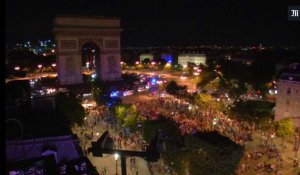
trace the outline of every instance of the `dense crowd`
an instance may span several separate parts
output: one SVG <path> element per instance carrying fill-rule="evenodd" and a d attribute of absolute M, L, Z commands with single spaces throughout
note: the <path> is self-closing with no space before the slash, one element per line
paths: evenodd
<path fill-rule="evenodd" d="M 172 97 L 166 98 L 158 98 L 145 101 L 134 102 L 140 114 L 151 120 L 156 120 L 161 115 L 178 123 L 182 134 L 190 134 L 199 131 L 211 131 L 215 130 L 224 135 L 231 138 L 232 140 L 241 145 L 247 146 L 249 142 L 253 141 L 253 133 L 255 129 L 255 125 L 247 122 L 230 119 L 225 114 L 209 108 L 203 109 L 184 100 L 179 100 Z M 145 142 L 138 131 L 127 135 L 121 130 L 115 122 L 107 106 L 102 106 L 97 108 L 97 110 L 91 110 L 85 120 L 85 126 L 87 127 L 81 129 L 80 134 L 84 138 L 82 142 L 83 147 L 86 153 L 87 148 L 90 146 L 90 142 L 100 137 L 99 132 L 101 133 L 106 130 L 111 131 L 115 131 L 115 134 L 111 135 L 114 141 L 115 149 L 140 150 L 144 149 Z M 269 133 L 265 133 L 265 139 L 263 139 L 252 152 L 245 152 L 244 159 L 249 162 L 254 161 L 257 163 L 242 163 L 237 170 L 237 174 L 244 174 L 251 170 L 256 171 L 258 175 L 263 174 L 262 172 L 271 173 L 278 175 L 282 174 L 280 170 L 284 167 L 283 162 L 282 155 L 278 148 L 274 144 L 270 144 L 267 138 Z M 104 131 L 94 130 L 97 125 L 101 125 L 103 130 Z M 298 160 L 294 160 L 294 167 L 298 167 Z M 131 164 L 132 169 L 134 169 L 134 162 L 132 159 Z M 152 171 L 152 166 L 150 163 L 148 168 Z"/>
<path fill-rule="evenodd" d="M 150 119 L 156 119 L 158 114 L 161 114 L 166 117 L 169 118 L 178 123 L 182 134 L 200 131 L 209 131 L 216 130 L 220 133 L 231 138 L 232 140 L 241 145 L 247 146 L 248 143 L 253 141 L 253 133 L 256 128 L 255 124 L 251 124 L 247 122 L 231 119 L 222 113 L 211 109 L 202 109 L 197 106 L 192 106 L 186 101 L 173 98 L 159 98 L 146 101 L 140 101 L 135 103 L 143 115 Z M 283 174 L 280 170 L 283 168 L 283 161 L 281 153 L 276 145 L 269 142 L 270 134 L 272 133 L 267 133 L 261 132 L 265 139 L 262 139 L 262 141 L 252 153 L 245 153 L 245 160 L 250 159 L 258 162 L 254 167 L 244 163 L 239 166 L 237 170 L 237 174 L 245 174 L 251 169 L 257 172 L 258 175 L 263 175 L 261 172 L 274 173 L 277 175 Z M 298 168 L 298 160 L 295 159 L 293 163 L 294 168 Z"/>

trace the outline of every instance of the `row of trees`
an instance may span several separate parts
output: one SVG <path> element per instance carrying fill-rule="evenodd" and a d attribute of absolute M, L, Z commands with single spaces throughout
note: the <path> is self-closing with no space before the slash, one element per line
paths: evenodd
<path fill-rule="evenodd" d="M 221 60 L 215 63 L 211 63 L 206 66 L 202 67 L 202 71 L 199 77 L 198 81 L 197 86 L 204 89 L 210 88 L 214 84 L 213 88 L 223 91 L 222 90 L 226 89 L 232 97 L 237 98 L 241 97 L 239 96 L 246 93 L 248 90 L 260 91 L 260 95 L 265 96 L 267 92 L 268 87 L 268 83 L 275 79 L 276 74 L 275 69 L 275 62 L 269 62 L 265 58 L 260 60 L 255 60 L 253 64 L 250 65 L 223 60 Z"/>
<path fill-rule="evenodd" d="M 224 175 L 229 174 L 233 174 L 236 169 L 243 154 L 244 149 L 239 145 L 234 143 L 228 138 L 221 135 L 216 132 L 211 132 L 197 133 L 193 135 L 181 135 L 178 124 L 171 120 L 167 119 L 162 116 L 162 117 L 157 120 L 147 120 L 144 122 L 143 133 L 143 137 L 148 140 L 158 133 L 163 133 L 165 136 L 166 150 L 162 153 L 162 157 L 167 164 L 180 175 L 183 174 L 192 174 L 196 175 L 201 174 L 220 174 Z"/>

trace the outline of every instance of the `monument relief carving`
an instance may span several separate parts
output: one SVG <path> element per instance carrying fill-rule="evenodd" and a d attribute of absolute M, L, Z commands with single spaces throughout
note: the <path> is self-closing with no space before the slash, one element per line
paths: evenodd
<path fill-rule="evenodd" d="M 122 30 L 120 27 L 120 20 L 113 18 L 79 16 L 57 16 L 54 20 L 54 25 L 53 34 L 54 34 L 57 47 L 57 62 L 59 66 L 58 69 L 58 80 L 61 85 L 65 85 L 78 84 L 83 82 L 82 75 L 84 69 L 82 69 L 85 65 L 82 60 L 82 56 L 87 53 L 83 51 L 84 44 L 91 44 L 90 46 L 94 48 L 92 59 L 92 63 L 95 64 L 96 77 L 102 80 L 115 80 L 121 78 L 120 61 L 120 35 Z"/>
<path fill-rule="evenodd" d="M 113 56 L 109 56 L 108 59 L 108 71 L 109 69 L 108 73 L 116 73 L 117 72 L 116 67 L 117 69 L 117 59 Z"/>
<path fill-rule="evenodd" d="M 119 47 L 119 40 L 105 40 L 105 48 L 109 48 L 118 49 Z"/>
<path fill-rule="evenodd" d="M 66 68 L 66 73 L 67 75 L 71 75 L 75 73 L 75 66 L 73 57 L 67 57 L 66 59 L 65 70 Z"/>
<path fill-rule="evenodd" d="M 76 40 L 61 40 L 60 43 L 60 48 L 63 49 L 76 49 L 77 47 L 77 45 Z"/>

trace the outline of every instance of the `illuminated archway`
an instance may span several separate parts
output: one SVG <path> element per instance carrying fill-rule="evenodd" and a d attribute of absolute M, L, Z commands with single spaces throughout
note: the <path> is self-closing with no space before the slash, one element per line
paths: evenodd
<path fill-rule="evenodd" d="M 94 59 L 95 66 L 97 78 L 103 80 L 115 80 L 121 78 L 120 53 L 120 34 L 122 30 L 120 27 L 120 20 L 118 19 L 98 17 L 59 16 L 54 19 L 54 28 L 53 32 L 55 36 L 57 60 L 58 79 L 61 85 L 66 85 L 82 83 L 82 76 L 83 66 L 85 66 L 86 60 L 82 56 L 85 52 L 83 48 L 90 45 L 91 51 L 95 50 L 94 55 L 91 55 L 91 59 Z"/>

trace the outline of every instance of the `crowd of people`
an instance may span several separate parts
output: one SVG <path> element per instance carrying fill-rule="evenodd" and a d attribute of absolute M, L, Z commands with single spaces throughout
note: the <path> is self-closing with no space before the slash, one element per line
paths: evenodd
<path fill-rule="evenodd" d="M 210 131 L 215 130 L 224 135 L 229 137 L 238 144 L 246 146 L 249 143 L 253 141 L 253 133 L 256 129 L 255 124 L 251 124 L 245 121 L 234 120 L 229 118 L 222 113 L 211 109 L 201 109 L 200 107 L 191 105 L 185 100 L 180 100 L 170 97 L 172 98 L 162 98 L 152 99 L 148 101 L 140 101 L 135 103 L 144 116 L 150 119 L 156 119 L 158 114 L 161 114 L 166 117 L 171 119 L 179 124 L 182 134 L 191 133 L 198 131 Z M 237 170 L 237 174 L 245 174 L 251 169 L 260 174 L 264 174 L 261 172 L 274 173 L 277 175 L 282 174 L 281 170 L 283 167 L 283 161 L 282 154 L 276 146 L 275 144 L 269 143 L 267 138 L 265 138 L 262 143 L 257 145 L 257 148 L 251 153 L 246 153 L 246 158 L 256 161 L 257 163 L 246 164 L 244 163 L 239 166 Z M 293 162 L 294 168 L 298 168 L 298 160 Z M 266 137 L 270 137 L 270 133 L 264 133 Z"/>
<path fill-rule="evenodd" d="M 215 110 L 208 108 L 204 109 L 198 106 L 193 105 L 186 101 L 181 99 L 180 100 L 173 97 L 169 97 L 167 98 L 156 98 L 146 101 L 139 101 L 134 103 L 136 106 L 140 114 L 151 120 L 155 120 L 161 115 L 178 123 L 182 134 L 190 134 L 199 131 L 210 131 L 215 130 L 224 135 L 231 138 L 232 140 L 241 145 L 247 146 L 247 144 L 253 141 L 253 133 L 256 129 L 254 124 L 243 121 L 234 120 L 229 118 L 224 114 Z M 107 106 L 102 106 L 94 110 L 90 111 L 89 115 L 85 119 L 85 127 L 81 128 L 80 135 L 84 138 L 82 142 L 84 150 L 87 153 L 86 149 L 90 146 L 90 142 L 100 137 L 100 134 L 106 130 L 116 131 L 110 136 L 113 137 L 115 149 L 139 150 L 143 150 L 145 143 L 140 134 L 141 133 L 136 132 L 125 135 L 111 118 L 112 114 Z M 283 162 L 282 155 L 277 146 L 268 143 L 266 138 L 262 143 L 257 145 L 257 149 L 255 149 L 251 152 L 245 152 L 244 158 L 247 163 L 242 163 L 237 170 L 237 174 L 244 174 L 253 169 L 258 174 L 265 172 L 274 173 L 277 175 L 281 174 L 281 170 L 283 167 Z M 94 130 L 99 123 L 101 125 L 103 130 L 101 131 Z M 298 167 L 298 161 L 294 161 L 294 167 Z M 132 159 L 131 166 L 136 165 Z"/>
<path fill-rule="evenodd" d="M 245 144 L 250 141 L 252 141 L 252 133 L 254 129 L 254 125 L 242 121 L 232 120 L 227 117 L 222 113 L 211 110 L 204 110 L 199 107 L 194 106 L 183 100 L 178 100 L 174 98 L 158 98 L 147 101 L 143 101 L 137 102 L 135 104 L 141 112 L 141 114 L 145 116 L 150 119 L 156 119 L 159 114 L 171 119 L 179 124 L 182 134 L 188 133 L 192 133 L 198 131 L 209 131 L 216 130 L 221 133 L 229 137 L 236 142 L 241 144 Z"/>

